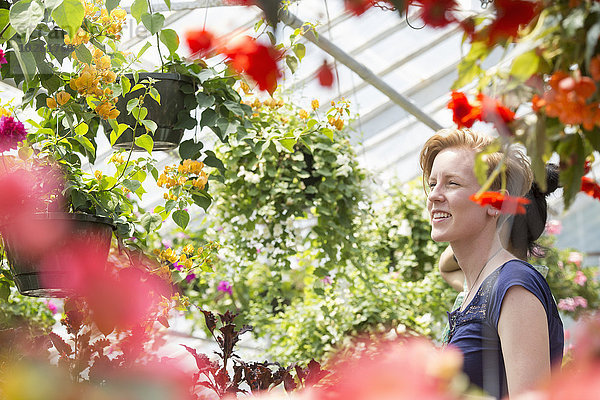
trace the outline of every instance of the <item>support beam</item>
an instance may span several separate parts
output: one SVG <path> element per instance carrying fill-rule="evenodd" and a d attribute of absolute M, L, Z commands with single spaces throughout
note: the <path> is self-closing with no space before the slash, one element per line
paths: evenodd
<path fill-rule="evenodd" d="M 408 112 L 412 114 L 419 120 L 432 129 L 436 131 L 443 128 L 442 126 L 426 114 L 409 99 L 405 97 L 381 79 L 373 72 L 365 66 L 354 59 L 341 49 L 321 35 L 317 38 L 311 30 L 307 29 L 304 35 L 305 39 L 311 42 L 333 57 L 362 78 Z M 287 25 L 295 29 L 302 28 L 304 24 L 300 19 L 287 10 L 282 9 L 279 15 L 282 22 Z"/>

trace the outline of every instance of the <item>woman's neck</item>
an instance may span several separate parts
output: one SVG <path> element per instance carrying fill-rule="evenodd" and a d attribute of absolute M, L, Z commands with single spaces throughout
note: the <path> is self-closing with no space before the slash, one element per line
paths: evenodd
<path fill-rule="evenodd" d="M 487 274 L 503 261 L 512 256 L 504 249 L 497 234 L 491 238 L 487 237 L 485 241 L 483 238 L 472 240 L 467 242 L 459 243 L 454 242 L 450 243 L 459 265 L 464 274 L 469 288 L 483 280 Z M 489 267 L 494 265 L 494 268 Z"/>

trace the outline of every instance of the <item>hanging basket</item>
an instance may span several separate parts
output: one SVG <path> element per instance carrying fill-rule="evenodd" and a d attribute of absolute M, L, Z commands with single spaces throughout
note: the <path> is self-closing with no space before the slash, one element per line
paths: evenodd
<path fill-rule="evenodd" d="M 33 225 L 46 227 L 41 232 L 50 232 L 55 227 L 64 227 L 64 232 L 52 246 L 51 251 L 32 251 L 19 243 L 17 238 L 11 230 L 11 224 L 2 226 L 2 235 L 5 252 L 16 286 L 22 295 L 34 297 L 66 297 L 73 294 L 71 287 L 73 281 L 71 265 L 67 267 L 61 249 L 77 244 L 77 250 L 83 250 L 95 257 L 94 261 L 103 263 L 107 260 L 110 247 L 113 228 L 112 221 L 108 218 L 85 214 L 55 212 L 57 213 L 38 214 L 32 217 Z M 41 233 L 31 231 L 32 236 Z M 84 269 L 87 265 L 77 265 Z"/>
<path fill-rule="evenodd" d="M 184 134 L 184 128 L 175 129 L 180 113 L 189 113 L 190 110 L 186 109 L 184 87 L 193 87 L 194 82 L 191 77 L 174 73 L 143 73 L 139 74 L 139 83 L 148 77 L 157 81 L 152 85 L 160 94 L 160 105 L 150 95 L 146 96 L 143 106 L 148 109 L 147 119 L 154 121 L 157 125 L 157 129 L 152 135 L 154 143 L 153 150 L 164 151 L 177 148 Z M 127 112 L 127 103 L 132 99 L 142 95 L 144 89 L 140 89 L 128 93 L 123 97 L 119 97 L 115 107 L 120 113 L 116 120 L 120 124 L 126 124 L 131 127 L 121 134 L 114 144 L 112 148 L 129 150 L 133 146 L 135 150 L 144 150 L 134 144 L 133 128 L 136 124 L 136 119 Z M 138 126 L 135 133 L 135 138 L 147 133 L 144 126 Z M 112 129 L 108 122 L 103 120 L 104 129 L 108 137 Z M 126 77 L 133 83 L 133 75 L 127 73 Z"/>

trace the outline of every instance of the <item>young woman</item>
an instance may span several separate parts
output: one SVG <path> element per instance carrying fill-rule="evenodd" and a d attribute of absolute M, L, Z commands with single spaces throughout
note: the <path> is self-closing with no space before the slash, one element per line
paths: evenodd
<path fill-rule="evenodd" d="M 505 219 L 505 214 L 490 206 L 483 207 L 470 200 L 470 196 L 481 188 L 474 172 L 476 154 L 492 142 L 491 138 L 465 130 L 449 130 L 440 132 L 428 140 L 421 151 L 420 160 L 428 193 L 427 205 L 432 227 L 432 240 L 449 243 L 465 278 L 468 290 L 462 306 L 449 314 L 450 324 L 449 343 L 460 349 L 464 356 L 464 371 L 474 383 L 496 398 L 523 392 L 549 376 L 554 363 L 560 364 L 564 342 L 562 323 L 548 286 L 543 276 L 531 266 L 505 249 L 501 239 L 500 229 Z M 532 176 L 529 164 L 522 153 L 513 149 L 504 161 L 505 168 L 506 191 L 512 196 L 523 196 L 531 186 Z M 491 153 L 483 158 L 492 172 L 504 157 L 499 153 Z M 500 191 L 502 178 L 498 177 L 489 190 Z"/>

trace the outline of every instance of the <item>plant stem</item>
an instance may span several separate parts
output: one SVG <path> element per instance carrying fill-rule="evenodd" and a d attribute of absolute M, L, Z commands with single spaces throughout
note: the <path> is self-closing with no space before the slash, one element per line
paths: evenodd
<path fill-rule="evenodd" d="M 159 36 L 158 32 L 154 35 L 156 35 L 157 47 L 158 52 L 160 61 L 161 61 L 161 72 L 164 72 L 164 61 L 161 53 Z M 153 12 L 150 0 L 147 0 L 147 2 L 149 9 L 150 15 L 154 14 L 153 13 Z"/>

